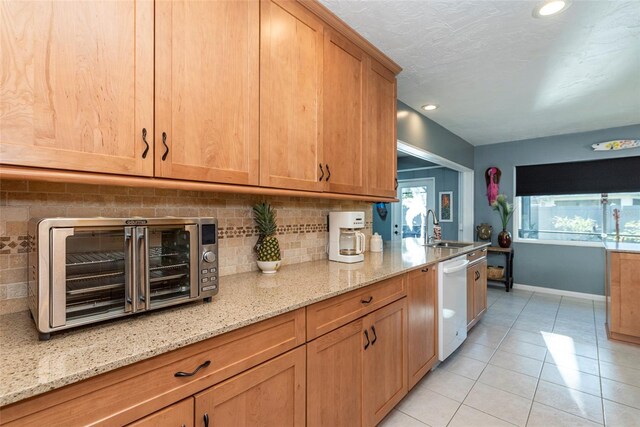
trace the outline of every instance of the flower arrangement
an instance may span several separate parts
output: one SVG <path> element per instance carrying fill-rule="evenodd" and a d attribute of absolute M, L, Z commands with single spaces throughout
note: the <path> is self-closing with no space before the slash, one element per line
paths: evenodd
<path fill-rule="evenodd" d="M 504 194 L 499 194 L 496 199 L 491 205 L 492 209 L 498 212 L 502 223 L 503 230 L 507 230 L 507 225 L 513 214 L 515 209 L 514 206 L 507 201 L 507 196 Z"/>

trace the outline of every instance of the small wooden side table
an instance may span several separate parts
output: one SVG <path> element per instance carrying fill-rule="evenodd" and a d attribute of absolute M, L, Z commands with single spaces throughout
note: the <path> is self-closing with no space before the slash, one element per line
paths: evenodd
<path fill-rule="evenodd" d="M 501 282 L 505 284 L 505 288 L 506 292 L 509 292 L 509 289 L 513 288 L 513 268 L 514 250 L 512 247 L 508 248 L 504 248 L 497 246 L 491 246 L 487 248 L 489 254 L 503 254 L 505 257 L 505 275 L 504 279 L 500 280 L 496 280 L 490 279 L 489 280 L 497 282 Z"/>

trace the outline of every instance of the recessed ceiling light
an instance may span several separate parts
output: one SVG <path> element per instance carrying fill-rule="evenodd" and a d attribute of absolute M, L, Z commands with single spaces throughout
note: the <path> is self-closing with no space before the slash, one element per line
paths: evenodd
<path fill-rule="evenodd" d="M 533 16 L 539 18 L 550 16 L 559 13 L 564 10 L 568 8 L 570 4 L 569 0 L 548 0 L 536 6 L 533 11 Z"/>
<path fill-rule="evenodd" d="M 426 111 L 432 111 L 437 109 L 438 107 L 437 105 L 431 104 L 426 104 L 428 105 L 423 105 L 421 108 Z"/>

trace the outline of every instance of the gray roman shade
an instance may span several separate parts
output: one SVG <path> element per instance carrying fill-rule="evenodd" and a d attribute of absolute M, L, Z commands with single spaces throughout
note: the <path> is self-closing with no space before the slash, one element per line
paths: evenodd
<path fill-rule="evenodd" d="M 522 166 L 516 166 L 516 196 L 608 193 L 627 192 L 640 192 L 640 156 L 634 156 L 610 159 Z"/>

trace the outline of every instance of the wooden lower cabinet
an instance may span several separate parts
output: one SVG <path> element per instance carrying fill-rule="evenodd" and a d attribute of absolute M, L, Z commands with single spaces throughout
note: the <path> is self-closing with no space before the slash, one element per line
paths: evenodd
<path fill-rule="evenodd" d="M 177 350 L 60 389 L 0 408 L 0 425 L 74 425 L 193 426 L 311 426 L 376 426 L 408 392 L 409 384 L 413 385 L 429 370 L 436 358 L 436 269 L 430 267 L 395 277 L 345 295 L 342 312 L 333 313 L 340 318 L 348 318 L 353 311 L 352 298 L 362 301 L 363 291 L 372 298 L 365 299 L 375 310 L 362 312 L 360 316 L 305 343 L 305 309 L 301 309 Z M 175 375 L 179 371 L 190 372 L 200 366 L 191 376 Z M 373 301 L 389 301 L 386 305 L 376 306 Z M 398 295 L 407 292 L 405 283 L 409 284 L 408 297 Z"/>
<path fill-rule="evenodd" d="M 408 326 L 408 384 L 409 390 L 430 370 L 437 361 L 437 332 L 438 328 L 437 321 L 437 269 L 434 265 L 407 273 Z"/>
<path fill-rule="evenodd" d="M 196 395 L 195 402 L 196 426 L 211 427 L 241 426 L 245 427 L 254 426 L 297 426 L 301 427 L 305 425 L 305 390 L 306 360 L 305 347 L 303 346 L 247 371 Z"/>
<path fill-rule="evenodd" d="M 407 353 L 406 349 L 407 337 L 407 299 L 403 298 L 368 315 L 365 319 L 364 328 L 369 330 L 371 342 L 370 347 L 364 352 L 363 401 L 363 417 L 365 426 L 373 426 L 379 423 L 407 393 Z"/>
<path fill-rule="evenodd" d="M 469 329 L 475 325 L 486 310 L 487 306 L 487 262 L 486 258 L 482 258 L 470 265 L 467 269 L 467 328 Z"/>
<path fill-rule="evenodd" d="M 307 344 L 307 423 L 308 427 L 337 426 L 357 426 L 362 425 L 361 419 L 362 409 L 362 392 L 363 388 L 362 379 L 363 371 L 364 335 L 363 319 L 358 319 Z"/>
<path fill-rule="evenodd" d="M 399 300 L 312 341 L 307 344 L 307 426 L 374 426 L 407 394 L 407 354 L 406 350 L 407 330 L 407 302 L 405 297 Z"/>
<path fill-rule="evenodd" d="M 607 324 L 610 338 L 636 343 L 640 344 L 640 253 L 608 252 L 608 263 L 607 306 Z"/>
<path fill-rule="evenodd" d="M 97 425 L 120 426 L 133 422 L 213 386 L 224 384 L 228 380 L 241 377 L 255 367 L 297 348 L 302 350 L 305 341 L 304 308 L 294 311 L 203 341 L 43 394 L 0 408 L 0 425 L 23 426 L 62 425 L 66 427 L 82 425 Z M 203 366 L 192 376 L 175 376 L 177 372 L 193 372 L 198 366 Z M 303 363 L 299 369 L 305 372 Z"/>
<path fill-rule="evenodd" d="M 194 398 L 190 397 L 145 417 L 129 425 L 131 427 L 154 427 L 158 426 L 175 427 L 194 427 Z"/>

